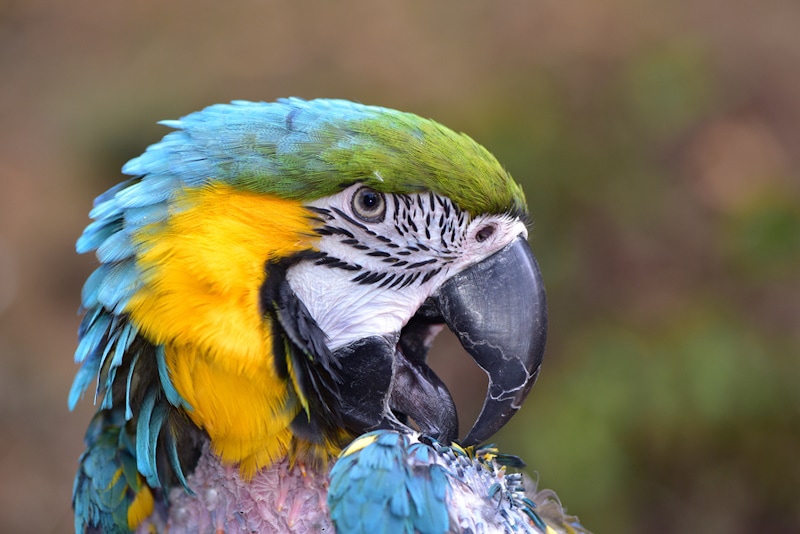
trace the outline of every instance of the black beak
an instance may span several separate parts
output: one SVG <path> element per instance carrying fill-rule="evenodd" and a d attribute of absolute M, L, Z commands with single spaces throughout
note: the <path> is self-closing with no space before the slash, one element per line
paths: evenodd
<path fill-rule="evenodd" d="M 535 382 L 542 360 L 546 341 L 547 317 L 545 292 L 539 267 L 526 241 L 520 236 L 503 249 L 451 278 L 431 297 L 449 328 L 457 335 L 463 347 L 489 376 L 488 392 L 478 419 L 462 442 L 466 446 L 478 444 L 491 437 L 515 414 Z"/>
<path fill-rule="evenodd" d="M 500 251 L 449 279 L 429 298 L 399 335 L 393 338 L 378 336 L 362 339 L 338 350 L 335 359 L 348 364 L 341 367 L 339 388 L 340 410 L 344 424 L 356 433 L 378 428 L 407 429 L 407 417 L 413 419 L 423 433 L 447 443 L 457 438 L 458 430 L 456 408 L 446 387 L 426 364 L 426 356 L 438 325 L 445 323 L 458 337 L 463 347 L 489 376 L 488 391 L 478 420 L 462 442 L 466 446 L 478 444 L 492 436 L 516 413 L 533 385 L 538 374 L 544 351 L 547 327 L 546 298 L 539 267 L 526 241 L 521 236 Z"/>

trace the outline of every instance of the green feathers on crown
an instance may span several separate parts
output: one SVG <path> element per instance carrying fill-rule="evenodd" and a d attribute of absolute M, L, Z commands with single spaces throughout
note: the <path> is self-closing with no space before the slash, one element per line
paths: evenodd
<path fill-rule="evenodd" d="M 237 102 L 212 106 L 176 121 L 161 122 L 177 129 L 124 167 L 123 173 L 180 187 L 198 187 L 215 182 L 224 182 L 245 189 L 306 201 L 330 195 L 356 182 L 362 182 L 381 192 L 408 193 L 429 190 L 450 198 L 461 208 L 473 214 L 506 212 L 520 215 L 528 212 L 522 190 L 489 152 L 466 135 L 457 133 L 433 121 L 408 113 L 340 100 L 323 99 L 307 101 L 291 97 L 272 103 Z"/>

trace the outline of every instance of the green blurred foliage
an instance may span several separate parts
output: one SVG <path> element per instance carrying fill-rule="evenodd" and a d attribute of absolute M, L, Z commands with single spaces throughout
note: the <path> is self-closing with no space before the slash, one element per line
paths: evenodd
<path fill-rule="evenodd" d="M 800 205 L 796 200 L 777 192 L 752 198 L 747 206 L 724 221 L 721 230 L 721 240 L 726 258 L 744 276 L 756 283 L 760 280 L 783 279 L 789 281 L 797 275 L 797 269 L 800 264 Z"/>
<path fill-rule="evenodd" d="M 516 433 L 506 437 L 522 448 L 531 448 L 530 463 L 538 468 L 546 485 L 556 476 L 566 504 L 601 531 L 627 532 L 652 531 L 676 531 L 689 526 L 681 516 L 691 513 L 703 520 L 708 489 L 702 486 L 723 473 L 730 484 L 741 485 L 746 493 L 759 488 L 741 508 L 726 506 L 723 499 L 730 488 L 720 487 L 717 513 L 724 513 L 738 525 L 736 531 L 758 531 L 762 524 L 788 527 L 789 523 L 770 523 L 769 517 L 788 517 L 795 508 L 796 486 L 800 471 L 794 460 L 798 435 L 795 413 L 787 412 L 786 406 L 800 406 L 795 380 L 800 370 L 798 358 L 781 356 L 793 347 L 785 340 L 769 340 L 723 310 L 697 310 L 692 306 L 658 327 L 634 330 L 616 322 L 595 324 L 571 340 L 564 351 L 574 360 L 568 372 L 557 372 L 538 386 L 536 406 L 527 417 L 531 435 Z"/>

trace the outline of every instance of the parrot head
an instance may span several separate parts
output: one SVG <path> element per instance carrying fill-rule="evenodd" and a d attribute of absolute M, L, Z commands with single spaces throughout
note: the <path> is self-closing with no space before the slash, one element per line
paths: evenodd
<path fill-rule="evenodd" d="M 252 471 L 286 455 L 333 455 L 353 436 L 377 429 L 409 430 L 412 426 L 444 443 L 459 439 L 456 407 L 447 388 L 425 362 L 435 335 L 445 327 L 453 331 L 469 356 L 488 374 L 489 384 L 480 416 L 460 441 L 466 446 L 481 443 L 501 428 L 517 411 L 535 381 L 542 359 L 547 328 L 545 294 L 538 265 L 527 243 L 527 208 L 521 189 L 488 151 L 468 137 L 413 114 L 337 100 L 303 100 L 292 98 L 270 103 L 237 102 L 213 106 L 166 124 L 176 130 L 122 168 L 132 178 L 96 199 L 92 222 L 78 242 L 79 252 L 95 250 L 101 265 L 87 280 L 82 297 L 85 314 L 76 358 L 83 363 L 71 392 L 71 405 L 95 379 L 106 410 L 124 404 L 126 418 L 135 427 L 138 471 L 151 478 L 161 440 L 170 445 L 187 425 L 202 430 L 220 458 Z"/>

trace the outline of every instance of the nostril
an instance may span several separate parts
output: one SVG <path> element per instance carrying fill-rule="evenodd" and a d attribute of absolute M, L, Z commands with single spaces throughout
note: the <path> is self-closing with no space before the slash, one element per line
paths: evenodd
<path fill-rule="evenodd" d="M 479 229 L 475 235 L 475 238 L 478 243 L 482 243 L 491 237 L 495 231 L 495 227 L 492 225 L 486 225 Z"/>

